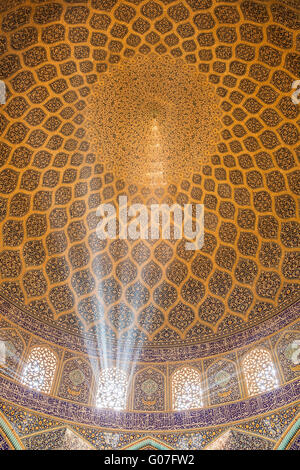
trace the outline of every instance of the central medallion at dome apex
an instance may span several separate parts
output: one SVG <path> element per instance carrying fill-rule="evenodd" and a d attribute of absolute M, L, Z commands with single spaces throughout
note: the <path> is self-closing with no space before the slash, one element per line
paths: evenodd
<path fill-rule="evenodd" d="M 122 65 L 112 66 L 109 72 L 104 74 L 100 82 L 95 86 L 86 111 L 87 124 L 94 151 L 108 164 L 112 165 L 117 175 L 133 183 L 138 183 L 142 180 L 144 184 L 159 185 L 177 181 L 179 177 L 189 177 L 193 172 L 197 171 L 214 151 L 220 127 L 219 119 L 222 113 L 218 106 L 219 98 L 215 95 L 212 85 L 208 84 L 204 75 L 198 73 L 196 67 L 187 65 L 183 61 L 173 59 L 167 56 L 161 57 L 155 53 L 147 57 L 138 56 L 130 61 L 124 61 Z"/>

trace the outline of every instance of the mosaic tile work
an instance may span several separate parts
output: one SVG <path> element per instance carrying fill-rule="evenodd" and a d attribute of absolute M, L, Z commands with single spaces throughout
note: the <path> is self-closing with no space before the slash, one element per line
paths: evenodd
<path fill-rule="evenodd" d="M 239 420 L 250 419 L 268 412 L 272 409 L 296 403 L 299 397 L 299 380 L 284 385 L 272 391 L 238 401 L 224 404 L 214 407 L 168 413 L 131 412 L 99 409 L 81 404 L 72 403 L 31 390 L 0 375 L 0 382 L 3 400 L 17 403 L 21 406 L 28 408 L 33 412 L 42 412 L 48 417 L 67 420 L 75 423 L 82 423 L 83 425 L 103 427 L 118 430 L 122 429 L 126 430 L 153 431 L 160 429 L 166 431 L 185 429 L 195 429 L 202 427 L 222 425 Z"/>
<path fill-rule="evenodd" d="M 235 430 L 229 430 L 224 433 L 207 447 L 207 450 L 212 450 L 216 449 L 221 450 L 270 450 L 274 447 L 272 441 L 268 441 L 261 438 L 257 436 L 252 436 L 247 433 L 240 432 Z"/>
<path fill-rule="evenodd" d="M 145 434 L 137 431 L 127 432 L 121 430 L 117 432 L 107 429 L 67 424 L 61 421 L 53 421 L 46 431 L 43 425 L 45 418 L 41 415 L 31 411 L 27 412 L 29 419 L 41 424 L 40 428 L 36 426 L 35 430 L 29 429 L 25 433 L 19 434 L 20 423 L 24 416 L 20 412 L 20 408 L 6 403 L 1 403 L 0 407 L 6 417 L 20 437 L 25 448 L 31 449 L 62 448 L 80 448 L 90 446 L 97 449 L 120 449 L 129 447 L 142 439 L 152 437 L 168 448 L 179 449 L 200 449 L 207 448 L 228 432 L 233 434 L 234 439 L 227 439 L 227 445 L 231 444 L 232 448 L 263 449 L 269 449 L 273 447 L 298 412 L 298 407 L 292 406 L 277 410 L 253 421 L 246 421 L 227 425 L 223 427 L 201 428 L 191 431 L 162 432 L 158 431 Z M 265 423 L 269 423 L 269 429 L 274 430 L 271 438 L 266 430 Z M 244 441 L 248 437 L 248 442 Z"/>
<path fill-rule="evenodd" d="M 292 441 L 288 448 L 290 449 L 288 450 L 300 450 L 300 433 L 298 432 L 294 439 Z"/>
<path fill-rule="evenodd" d="M 207 373 L 208 381 L 207 379 L 210 401 L 212 405 L 228 401 L 238 400 L 241 395 L 239 384 L 238 374 L 236 364 L 233 362 L 226 361 L 221 359 L 221 360 L 215 362 L 207 369 Z"/>
<path fill-rule="evenodd" d="M 128 362 L 124 356 L 116 361 L 102 362 L 97 354 L 80 354 L 47 342 L 31 334 L 24 345 L 14 357 L 14 369 L 11 368 L 12 342 L 13 338 L 21 338 L 24 333 L 22 329 L 0 319 L 0 359 L 1 373 L 18 381 L 35 390 L 73 402 L 95 406 L 102 404 L 100 408 L 111 408 L 114 400 L 119 403 L 118 409 L 149 411 L 170 411 L 174 409 L 203 408 L 224 403 L 231 403 L 244 398 L 272 390 L 299 377 L 299 322 L 290 325 L 272 335 L 229 352 L 213 350 L 214 355 L 201 357 L 196 360 L 187 360 L 164 362 L 161 357 L 159 362 Z M 187 385 L 193 389 L 193 394 L 187 393 Z M 285 354 L 278 355 L 278 345 Z M 10 332 L 12 340 L 6 333 Z M 256 359 L 252 365 L 253 355 Z"/>
<path fill-rule="evenodd" d="M 130 361 L 133 357 L 145 362 L 182 361 L 196 359 L 224 353 L 237 348 L 261 340 L 267 336 L 281 330 L 296 321 L 299 317 L 299 302 L 279 312 L 276 316 L 263 322 L 257 326 L 215 341 L 205 342 L 190 346 L 186 345 L 179 348 L 132 348 L 129 355 L 124 351 L 123 358 Z M 50 325 L 29 315 L 21 309 L 9 302 L 0 299 L 0 306 L 3 317 L 2 322 L 6 327 L 15 327 L 16 324 L 23 335 L 29 336 L 24 329 L 41 338 L 47 342 L 82 353 L 92 356 L 99 356 L 103 355 L 103 348 L 101 348 L 101 341 L 92 341 L 82 337 L 57 329 Z M 118 346 L 111 344 L 107 341 L 110 349 L 105 351 L 107 358 L 117 359 L 118 355 Z M 3 319 L 12 320 L 11 324 Z"/>
<path fill-rule="evenodd" d="M 6 437 L 5 435 L 1 433 L 1 430 L 0 432 L 0 450 L 11 450 L 12 448 L 8 441 L 7 443 Z"/>
<path fill-rule="evenodd" d="M 299 76 L 299 3 L 295 0 L 264 0 L 218 1 L 208 0 L 74 1 L 2 0 L 0 7 L 0 79 L 6 83 L 7 103 L 0 106 L 0 408 L 27 449 L 124 448 L 150 437 L 174 449 L 230 448 L 272 449 L 299 412 L 299 332 L 294 323 L 299 316 L 299 165 L 299 106 L 292 103 L 293 83 Z M 130 203 L 203 203 L 205 210 L 205 245 L 197 252 L 186 251 L 183 240 L 99 240 L 96 235 L 97 208 L 102 201 L 116 204 L 118 196 L 126 194 Z M 104 353 L 108 362 L 136 361 L 125 412 L 96 409 L 98 360 Z M 276 369 L 276 388 L 250 397 L 243 365 L 244 355 L 259 345 L 265 349 Z M 195 409 L 172 412 L 172 377 L 185 366 L 198 371 L 202 386 Z M 52 354 L 52 374 L 44 394 L 22 385 L 25 364 L 33 350 L 44 347 Z M 0 449 L 10 447 L 0 430 Z M 36 383 L 35 363 L 28 384 Z M 296 435 L 289 448 L 300 447 Z"/>
<path fill-rule="evenodd" d="M 206 77 L 198 72 L 196 66 L 188 65 L 183 59 L 174 60 L 169 57 L 154 54 L 145 56 L 138 55 L 133 59 L 122 62 L 122 66 L 117 65 L 110 67 L 110 71 L 103 75 L 88 99 L 86 114 L 87 121 L 86 125 L 92 153 L 100 150 L 103 157 L 103 163 L 111 166 L 114 170 L 117 178 L 121 178 L 133 185 L 143 182 L 144 186 L 153 185 L 158 191 L 160 185 L 175 184 L 184 177 L 190 178 L 192 172 L 199 172 L 203 164 L 209 162 L 209 156 L 215 152 L 220 130 L 222 111 L 219 105 L 220 98 L 215 93 L 213 86 L 207 83 Z M 135 86 L 127 87 L 130 82 Z"/>
<path fill-rule="evenodd" d="M 155 369 L 151 368 L 146 368 L 138 372 L 135 377 L 135 381 L 133 386 L 134 394 L 134 398 L 133 409 L 138 410 L 142 410 L 161 411 L 166 408 L 165 397 L 166 391 L 165 376 Z"/>
<path fill-rule="evenodd" d="M 299 372 L 299 357 L 297 351 L 298 343 L 299 339 L 296 332 L 290 331 L 281 336 L 281 337 L 277 343 L 277 347 L 276 351 L 281 365 L 281 369 L 285 377 L 289 380 L 296 376 Z"/>
<path fill-rule="evenodd" d="M 64 362 L 62 374 L 58 392 L 59 397 L 81 402 L 82 403 L 89 403 L 90 390 L 92 378 L 92 371 L 90 366 L 87 361 L 80 358 L 73 358 L 69 359 Z"/>
<path fill-rule="evenodd" d="M 71 430 L 67 428 L 61 428 L 59 429 L 53 430 L 46 432 L 42 434 L 36 434 L 33 436 L 23 439 L 24 447 L 33 450 L 91 450 L 95 449 L 84 440 L 79 437 Z"/>
<path fill-rule="evenodd" d="M 20 306 L 33 317 L 57 328 L 76 346 L 80 340 L 75 335 L 98 338 L 104 336 L 113 343 L 130 344 L 148 357 L 161 356 L 161 347 L 207 344 L 247 330 L 276 315 L 299 297 L 298 237 L 297 204 L 299 172 L 297 168 L 299 107 L 291 103 L 292 83 L 297 77 L 299 64 L 297 31 L 299 27 L 296 2 L 259 1 L 245 0 L 239 2 L 185 1 L 142 1 L 138 3 L 93 1 L 74 5 L 64 0 L 43 4 L 25 1 L 1 3 L 0 77 L 7 85 L 7 103 L 0 109 L 0 208 L 1 230 L 0 261 L 0 294 Z M 162 102 L 168 76 L 174 77 L 174 67 L 178 67 L 177 79 L 185 75 L 187 82 L 185 93 L 192 93 L 191 88 L 198 79 L 203 91 L 192 102 L 193 113 L 201 101 L 201 112 L 208 114 L 202 99 L 205 91 L 210 109 L 216 104 L 223 115 L 211 113 L 209 119 L 222 120 L 215 152 L 207 155 L 207 142 L 203 144 L 206 161 L 198 171 L 150 188 L 142 182 L 132 183 L 111 166 L 100 147 L 96 152 L 89 137 L 91 113 L 101 118 L 93 103 L 112 86 L 118 100 L 135 98 L 133 86 L 123 96 L 114 84 L 115 77 L 125 77 L 130 69 L 142 89 L 141 72 L 152 61 L 154 78 L 144 76 L 145 93 L 158 83 L 157 74 L 163 65 L 165 72 L 157 102 L 146 107 L 144 114 L 133 108 L 136 130 L 141 129 L 141 115 L 151 117 L 177 131 L 174 146 L 188 120 L 177 120 Z M 202 202 L 205 207 L 205 244 L 200 252 L 186 252 L 182 243 L 116 240 L 106 243 L 96 238 L 96 208 L 100 202 L 114 202 L 122 192 L 135 202 Z M 172 110 L 177 109 L 185 116 L 186 99 L 172 95 Z M 188 152 L 181 150 L 170 171 L 177 175 L 178 161 L 185 162 Z M 149 136 L 149 147 L 159 137 L 155 133 Z M 190 79 L 186 67 L 196 67 Z M 162 352 L 175 358 L 179 352 Z M 101 123 L 93 125 L 96 132 L 101 130 Z"/>

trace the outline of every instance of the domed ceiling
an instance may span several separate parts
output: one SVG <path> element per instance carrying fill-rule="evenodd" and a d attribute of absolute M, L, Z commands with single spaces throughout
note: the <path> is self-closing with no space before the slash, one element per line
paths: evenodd
<path fill-rule="evenodd" d="M 299 173 L 297 158 L 299 154 L 299 107 L 292 102 L 292 84 L 299 72 L 299 20 L 296 0 L 274 1 L 121 1 L 110 0 L 39 2 L 1 1 L 0 76 L 7 86 L 7 103 L 1 107 L 0 190 L 1 245 L 0 262 L 0 296 L 22 309 L 24 317 L 37 318 L 65 332 L 120 344 L 124 342 L 138 348 L 173 347 L 214 341 L 251 328 L 276 315 L 299 298 L 297 283 L 299 276 L 299 227 L 298 220 Z M 202 203 L 205 208 L 205 243 L 200 251 L 187 251 L 183 240 L 99 240 L 96 234 L 97 208 L 101 202 L 116 202 L 119 195 L 125 195 L 131 203 Z"/>

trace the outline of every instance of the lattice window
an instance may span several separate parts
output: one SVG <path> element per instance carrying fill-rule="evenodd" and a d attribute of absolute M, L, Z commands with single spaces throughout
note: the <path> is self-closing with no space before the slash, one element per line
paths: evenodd
<path fill-rule="evenodd" d="M 249 395 L 252 395 L 264 392 L 272 389 L 278 386 L 278 380 L 275 368 L 272 359 L 270 352 L 267 350 L 262 348 L 258 348 L 251 351 L 246 355 L 243 361 L 243 369 L 246 381 L 248 391 Z"/>
<path fill-rule="evenodd" d="M 126 408 L 127 393 L 128 387 L 128 379 L 127 374 L 123 371 L 115 367 L 103 369 L 99 375 L 98 387 L 96 399 L 96 405 L 100 408 L 110 409 L 121 410 Z"/>
<path fill-rule="evenodd" d="M 180 369 L 174 373 L 172 383 L 172 397 L 173 409 L 178 410 L 191 409 L 196 408 L 200 408 L 202 405 L 201 377 L 199 372 L 192 368 L 185 367 L 185 368 Z"/>
<path fill-rule="evenodd" d="M 35 347 L 30 353 L 26 364 L 24 368 L 22 380 L 23 383 L 36 390 L 47 393 L 50 393 L 56 369 L 57 363 L 57 359 L 53 352 L 46 347 Z"/>

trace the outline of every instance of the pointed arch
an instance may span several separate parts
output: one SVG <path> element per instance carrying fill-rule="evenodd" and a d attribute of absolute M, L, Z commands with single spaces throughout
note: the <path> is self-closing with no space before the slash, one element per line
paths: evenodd
<path fill-rule="evenodd" d="M 32 348 L 23 369 L 22 378 L 22 383 L 38 391 L 46 393 L 50 393 L 57 368 L 58 361 L 56 356 L 52 350 L 46 346 L 37 346 Z"/>
<path fill-rule="evenodd" d="M 210 405 L 214 405 L 240 399 L 241 397 L 241 388 L 237 363 L 227 357 L 219 357 L 206 368 L 205 373 L 207 381 L 207 391 Z"/>
<path fill-rule="evenodd" d="M 98 381 L 98 386 L 96 396 L 96 406 L 103 409 L 108 409 L 121 410 L 126 409 L 128 389 L 128 377 L 127 373 L 123 370 L 116 367 L 109 367 L 101 370 L 99 374 Z"/>
<path fill-rule="evenodd" d="M 24 340 L 18 331 L 14 328 L 0 328 L 0 369 L 2 369 L 10 375 L 16 374 L 19 365 L 26 346 Z"/>
<path fill-rule="evenodd" d="M 244 357 L 242 361 L 242 368 L 246 383 L 248 394 L 253 395 L 265 392 L 271 390 L 279 385 L 276 368 L 275 368 L 270 351 L 263 347 L 257 347 L 257 348 L 250 350 Z"/>
<path fill-rule="evenodd" d="M 299 375 L 300 367 L 300 332 L 297 330 L 289 329 L 285 329 L 277 340 L 274 347 L 274 352 L 276 361 L 278 365 L 279 372 L 284 382 L 290 381 L 295 378 Z"/>
<path fill-rule="evenodd" d="M 156 411 L 164 411 L 166 402 L 165 393 L 166 388 L 165 385 L 165 375 L 155 367 L 144 367 L 136 372 L 134 377 L 133 394 L 133 410 Z"/>
<path fill-rule="evenodd" d="M 73 356 L 63 362 L 58 387 L 58 391 L 57 393 L 59 397 L 68 399 L 82 403 L 87 403 L 89 402 L 93 378 L 93 371 L 91 366 L 87 359 L 79 356 Z"/>
<path fill-rule="evenodd" d="M 183 367 L 178 369 L 173 373 L 171 382 L 172 396 L 172 406 L 173 410 L 182 410 L 202 408 L 203 404 L 201 385 L 201 373 L 194 368 L 190 367 Z"/>
<path fill-rule="evenodd" d="M 174 450 L 174 448 L 156 439 L 152 436 L 145 436 L 143 438 L 121 448 L 124 450 L 152 450 L 150 449 L 157 450 Z"/>

